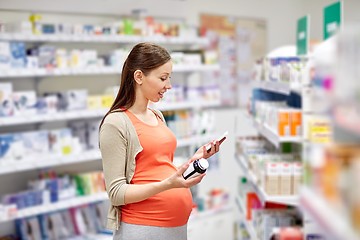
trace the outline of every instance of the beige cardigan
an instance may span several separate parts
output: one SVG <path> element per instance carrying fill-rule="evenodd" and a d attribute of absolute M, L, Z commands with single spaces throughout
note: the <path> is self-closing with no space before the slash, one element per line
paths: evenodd
<path fill-rule="evenodd" d="M 102 157 L 103 170 L 106 188 L 110 201 L 110 206 L 107 218 L 107 228 L 114 230 L 118 230 L 120 223 L 120 206 L 124 204 L 124 198 L 125 192 L 135 172 L 135 158 L 137 154 L 143 150 L 134 127 L 129 117 L 123 112 L 118 111 L 109 114 L 105 119 L 99 133 L 100 148 Z M 154 112 L 165 122 L 163 115 L 160 111 L 153 109 Z"/>

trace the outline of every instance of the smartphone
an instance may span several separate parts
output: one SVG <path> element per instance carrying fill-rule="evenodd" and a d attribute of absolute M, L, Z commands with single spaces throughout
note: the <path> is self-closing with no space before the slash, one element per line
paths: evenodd
<path fill-rule="evenodd" d="M 215 140 L 216 141 L 214 142 L 219 141 L 220 144 L 225 140 L 227 135 L 228 135 L 228 131 L 226 131 L 222 136 Z M 206 148 L 207 152 L 210 152 L 211 148 L 211 144 L 207 145 Z"/>

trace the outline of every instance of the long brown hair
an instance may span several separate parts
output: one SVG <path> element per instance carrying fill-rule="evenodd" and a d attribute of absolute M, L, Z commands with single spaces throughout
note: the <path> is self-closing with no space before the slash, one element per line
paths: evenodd
<path fill-rule="evenodd" d="M 100 129 L 107 115 L 116 110 L 123 111 L 131 107 L 135 102 L 135 87 L 134 72 L 137 70 L 141 70 L 146 77 L 149 73 L 153 70 L 168 62 L 172 58 L 166 49 L 156 44 L 152 43 L 139 43 L 133 47 L 124 63 L 122 70 L 120 88 L 118 92 L 117 96 L 112 105 L 110 109 L 105 115 L 102 120 L 99 129 Z"/>

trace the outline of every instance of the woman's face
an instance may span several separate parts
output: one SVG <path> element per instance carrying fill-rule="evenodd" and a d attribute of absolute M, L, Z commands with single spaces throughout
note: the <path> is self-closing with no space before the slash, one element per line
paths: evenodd
<path fill-rule="evenodd" d="M 144 96 L 144 97 L 153 102 L 158 102 L 163 96 L 165 92 L 169 89 L 171 89 L 170 76 L 172 72 L 172 63 L 173 62 L 169 61 L 168 62 L 155 69 L 150 72 L 147 76 L 143 75 L 143 79 L 141 87 L 142 92 Z"/>

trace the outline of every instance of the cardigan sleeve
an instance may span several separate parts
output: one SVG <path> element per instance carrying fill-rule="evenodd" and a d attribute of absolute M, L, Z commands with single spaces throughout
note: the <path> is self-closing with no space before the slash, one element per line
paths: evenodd
<path fill-rule="evenodd" d="M 101 127 L 99 135 L 100 148 L 102 157 L 103 170 L 106 188 L 111 205 L 115 206 L 124 205 L 125 192 L 128 186 L 126 182 L 126 177 L 125 173 L 126 167 L 126 156 L 127 142 L 122 131 L 122 130 L 110 123 L 105 122 Z"/>

